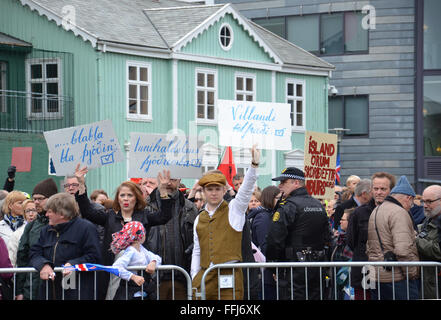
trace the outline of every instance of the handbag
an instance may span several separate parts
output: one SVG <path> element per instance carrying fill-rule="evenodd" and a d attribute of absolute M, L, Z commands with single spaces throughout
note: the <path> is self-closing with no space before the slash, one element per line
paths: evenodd
<path fill-rule="evenodd" d="M 384 257 L 384 261 L 387 262 L 393 261 L 397 261 L 396 255 L 391 251 L 387 251 L 387 252 L 384 251 L 384 247 L 381 240 L 377 227 L 376 219 L 377 217 L 378 211 L 380 207 L 378 207 L 375 213 L 374 224 L 375 224 L 375 228 L 381 249 Z M 383 266 L 383 268 L 387 271 L 392 271 L 392 267 L 390 266 Z"/>

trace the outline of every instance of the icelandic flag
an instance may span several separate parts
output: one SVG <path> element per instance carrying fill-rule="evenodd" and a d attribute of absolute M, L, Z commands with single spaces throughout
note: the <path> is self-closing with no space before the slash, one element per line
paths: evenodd
<path fill-rule="evenodd" d="M 335 174 L 336 178 L 335 183 L 337 185 L 340 185 L 340 180 L 341 176 L 340 169 L 341 171 L 340 158 L 340 153 L 337 154 L 336 167 L 335 171 L 336 175 Z"/>
<path fill-rule="evenodd" d="M 64 266 L 63 264 L 63 268 L 74 271 L 105 271 L 113 274 L 117 276 L 119 276 L 119 270 L 116 268 L 111 267 L 98 264 L 86 263 L 84 264 L 78 264 L 71 266 Z"/>

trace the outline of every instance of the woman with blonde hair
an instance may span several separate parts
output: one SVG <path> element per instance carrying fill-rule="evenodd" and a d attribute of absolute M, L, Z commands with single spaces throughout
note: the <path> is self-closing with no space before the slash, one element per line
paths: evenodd
<path fill-rule="evenodd" d="M 1 236 L 7 245 L 13 232 L 25 225 L 23 206 L 22 208 L 23 201 L 28 198 L 22 192 L 14 190 L 9 193 L 5 199 L 2 206 L 3 216 L 2 220 L 0 222 L 0 238 Z"/>

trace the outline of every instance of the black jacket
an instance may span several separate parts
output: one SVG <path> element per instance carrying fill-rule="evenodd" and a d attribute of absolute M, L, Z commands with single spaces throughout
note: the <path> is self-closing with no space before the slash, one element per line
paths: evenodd
<path fill-rule="evenodd" d="M 307 189 L 303 187 L 293 191 L 287 198 L 280 201 L 279 206 L 273 216 L 273 219 L 267 237 L 267 242 L 266 255 L 267 261 L 297 261 L 295 252 L 308 248 L 308 247 L 315 251 L 320 251 L 331 244 L 331 233 L 327 215 L 325 210 L 319 201 L 308 194 Z"/>
<path fill-rule="evenodd" d="M 370 215 L 376 206 L 373 198 L 368 203 L 356 208 L 354 212 L 349 216 L 348 227 L 346 233 L 347 243 L 353 252 L 353 256 L 352 261 L 368 261 L 368 257 L 366 254 L 366 246 L 368 235 L 368 227 Z M 353 287 L 360 287 L 363 276 L 361 267 L 353 267 L 351 274 L 351 282 Z"/>
<path fill-rule="evenodd" d="M 149 231 L 146 240 L 146 248 L 162 257 L 162 264 L 170 264 L 177 265 L 185 269 L 189 272 L 190 268 L 193 243 L 193 227 L 195 219 L 198 214 L 198 210 L 194 203 L 186 199 L 179 190 L 171 208 L 172 218 L 166 224 L 152 227 Z M 147 207 L 152 211 L 158 211 L 162 207 L 159 195 L 159 191 L 155 190 L 149 195 Z"/>
<path fill-rule="evenodd" d="M 69 221 L 53 226 L 49 225 L 45 226 L 41 231 L 39 239 L 37 243 L 31 247 L 30 254 L 30 264 L 39 271 L 48 263 L 52 268 L 59 267 L 69 262 L 72 265 L 84 263 L 98 263 L 100 260 L 100 252 L 98 234 L 94 225 L 86 220 L 77 217 Z M 64 299 L 78 299 L 78 288 L 81 288 L 80 297 L 83 300 L 93 299 L 94 289 L 94 278 L 93 273 L 83 272 L 79 280 L 77 274 L 76 283 L 72 285 L 75 289 L 64 290 Z M 62 299 L 62 275 L 58 273 L 53 284 L 52 281 L 44 281 L 40 287 L 40 293 L 39 298 L 46 299 L 46 283 L 49 283 L 48 294 L 48 299 Z"/>
<path fill-rule="evenodd" d="M 114 255 L 110 250 L 110 245 L 112 241 L 112 234 L 121 230 L 125 223 L 123 218 L 121 212 L 116 212 L 112 209 L 98 208 L 92 205 L 88 197 L 86 192 L 81 195 L 76 194 L 76 199 L 79 205 L 80 211 L 83 218 L 87 219 L 96 224 L 104 226 L 104 235 L 102 249 L 102 264 L 110 266 L 114 261 Z M 166 223 L 171 217 L 171 211 L 172 199 L 161 199 L 162 205 L 161 211 L 157 212 L 153 212 L 147 209 L 140 211 L 134 210 L 132 217 L 132 221 L 138 221 L 142 223 L 146 231 L 152 226 Z M 146 233 L 146 238 L 149 236 Z M 145 241 L 143 246 L 146 246 Z"/>

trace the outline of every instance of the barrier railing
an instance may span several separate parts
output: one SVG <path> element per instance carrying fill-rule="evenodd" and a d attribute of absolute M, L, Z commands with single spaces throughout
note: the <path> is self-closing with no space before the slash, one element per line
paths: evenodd
<path fill-rule="evenodd" d="M 154 275 L 156 279 L 156 285 L 157 301 L 161 298 L 159 294 L 159 288 L 161 280 L 161 272 L 171 272 L 172 292 L 172 300 L 175 300 L 175 278 L 176 272 L 183 275 L 186 283 L 186 296 L 188 300 L 192 300 L 192 283 L 191 278 L 187 272 L 181 267 L 174 265 L 162 265 L 157 267 Z M 38 272 L 35 268 L 29 267 L 31 268 L 0 268 L 0 274 L 9 273 L 13 273 L 13 296 L 16 297 L 16 286 L 17 280 L 16 275 L 20 273 L 26 273 L 30 274 L 30 301 L 39 298 L 37 297 L 33 297 L 32 281 L 33 277 L 40 277 Z M 141 271 L 141 276 L 144 276 L 146 266 L 133 266 L 126 268 L 131 271 Z M 93 270 L 88 272 L 94 272 L 94 291 L 93 295 L 95 300 L 97 299 L 97 273 Z M 54 268 L 54 272 L 61 275 L 64 269 L 61 267 Z M 129 299 L 128 294 L 128 283 L 126 280 L 126 299 Z M 64 300 L 64 292 L 70 288 L 63 288 L 61 300 Z M 82 271 L 74 271 L 74 273 L 78 273 L 79 279 L 81 278 Z M 49 293 L 47 289 L 45 299 L 49 300 Z M 144 292 L 144 284 L 140 286 L 140 291 Z M 140 300 L 144 300 L 144 295 L 140 295 Z M 44 280 L 48 282 L 53 280 Z M 80 295 L 78 298 L 81 299 Z"/>
<path fill-rule="evenodd" d="M 366 273 L 366 277 L 363 281 L 363 294 L 366 300 L 366 291 L 378 288 L 378 300 L 381 300 L 381 294 L 380 285 L 384 283 L 380 281 L 380 267 L 384 268 L 388 267 L 392 268 L 392 283 L 397 283 L 394 273 L 396 269 L 405 267 L 407 297 L 409 297 L 409 267 L 420 267 L 420 285 L 421 299 L 424 299 L 424 268 L 429 267 L 434 268 L 432 275 L 435 279 L 436 295 L 436 299 L 439 299 L 438 279 L 441 268 L 441 262 L 432 262 L 421 261 L 417 262 L 281 262 L 277 263 L 273 262 L 259 263 L 233 263 L 219 264 L 211 266 L 205 270 L 201 280 L 201 288 L 200 292 L 196 294 L 196 297 L 206 301 L 206 278 L 209 273 L 217 270 L 219 279 L 221 269 L 231 269 L 233 276 L 236 269 L 247 269 L 243 276 L 247 279 L 248 286 L 244 290 L 244 299 L 250 299 L 250 269 L 258 268 L 262 269 L 269 268 L 274 269 L 275 279 L 276 300 L 280 299 L 280 293 L 281 289 L 279 273 L 281 269 L 290 269 L 285 278 L 284 289 L 290 291 L 290 299 L 294 301 L 294 291 L 293 270 L 298 269 L 304 269 L 305 300 L 309 300 L 308 293 L 308 281 L 311 279 L 308 276 L 308 268 L 311 273 L 311 268 L 319 269 L 319 279 L 320 300 L 329 300 L 329 289 L 333 290 L 332 300 L 338 300 L 337 289 L 337 269 L 344 267 L 348 267 L 348 286 L 351 287 L 351 271 L 350 267 L 360 267 L 365 269 Z M 265 299 L 265 290 L 263 290 L 265 281 L 265 273 L 261 271 L 260 276 L 262 291 L 261 299 Z M 235 300 L 235 280 L 230 281 L 230 285 L 229 289 L 233 291 L 233 300 Z M 395 299 L 395 284 L 392 288 L 393 301 Z M 221 299 L 221 289 L 218 285 L 218 299 Z M 326 279 L 330 277 L 331 283 L 326 287 Z"/>
<path fill-rule="evenodd" d="M 397 268 L 400 268 L 400 273 L 405 275 L 407 297 L 409 298 L 410 286 L 409 268 L 419 267 L 419 299 L 425 299 L 424 278 L 430 276 L 435 279 L 435 298 L 440 299 L 440 285 L 439 281 L 441 266 L 441 262 L 421 262 L 281 262 L 251 263 L 230 263 L 213 265 L 206 269 L 201 280 L 200 292 L 195 292 L 194 297 L 203 300 L 207 300 L 206 283 L 207 275 L 211 272 L 217 272 L 219 279 L 221 269 L 231 269 L 233 276 L 236 269 L 242 269 L 245 286 L 243 299 L 250 300 L 257 298 L 251 294 L 250 282 L 252 284 L 251 269 L 258 269 L 258 280 L 261 285 L 259 299 L 266 300 L 265 281 L 267 276 L 264 271 L 269 269 L 274 276 L 275 295 L 274 299 L 278 300 L 282 299 L 295 300 L 294 294 L 297 289 L 294 279 L 294 274 L 298 274 L 301 269 L 302 273 L 305 295 L 303 300 L 316 299 L 309 296 L 309 289 L 319 290 L 318 300 L 340 300 L 338 293 L 337 276 L 341 268 L 348 267 L 346 276 L 347 282 L 347 287 L 351 288 L 351 277 L 352 267 L 361 267 L 366 276 L 362 282 L 363 292 L 362 296 L 366 299 L 368 291 L 372 289 L 378 289 L 377 299 L 382 300 L 381 288 L 380 275 L 380 268 L 391 267 L 392 283 L 396 283 Z M 176 272 L 184 276 L 186 284 L 186 298 L 191 301 L 193 292 L 191 276 L 182 268 L 174 265 L 164 265 L 156 267 L 155 275 L 157 300 L 164 298 L 160 296 L 161 272 L 171 272 L 172 292 L 171 299 L 175 300 L 175 284 Z M 31 278 L 40 276 L 34 268 L 0 268 L 0 273 L 13 273 L 13 295 L 16 296 L 15 286 L 17 273 L 29 273 Z M 141 271 L 142 277 L 146 266 L 134 266 L 127 269 L 134 271 Z M 95 271 L 94 276 L 94 299 L 97 299 L 97 280 Z M 234 294 L 235 290 L 235 282 L 233 277 L 229 289 L 233 291 L 233 300 L 237 300 Z M 315 272 L 320 280 L 311 285 L 311 275 Z M 225 289 L 218 286 L 217 299 L 221 300 L 221 291 Z M 392 300 L 396 299 L 395 285 L 392 285 Z M 58 266 L 53 272 L 60 273 L 65 269 Z M 32 296 L 32 281 L 30 281 L 31 300 L 38 298 Z M 128 299 L 128 282 L 126 282 L 126 299 Z M 138 299 L 143 300 L 145 296 L 141 295 Z M 50 295 L 46 290 L 46 300 Z M 80 278 L 82 272 L 77 272 Z M 144 291 L 144 285 L 139 288 Z M 61 299 L 64 299 L 64 291 Z"/>

